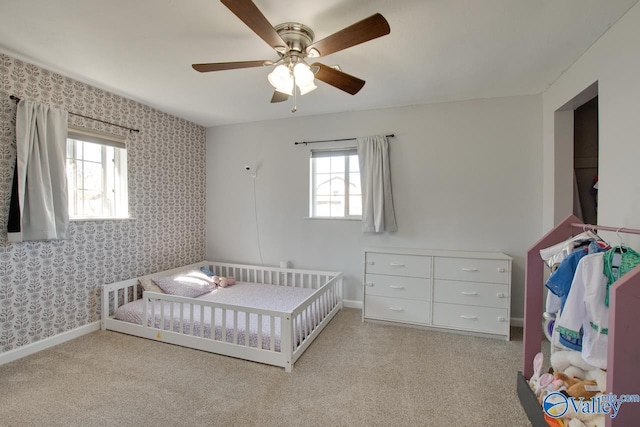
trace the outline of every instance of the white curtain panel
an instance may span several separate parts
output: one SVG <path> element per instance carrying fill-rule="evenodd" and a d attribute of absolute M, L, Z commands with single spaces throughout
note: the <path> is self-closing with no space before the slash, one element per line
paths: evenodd
<path fill-rule="evenodd" d="M 397 227 L 393 205 L 388 142 L 384 135 L 357 138 L 357 148 L 360 170 L 363 208 L 362 215 L 362 231 L 376 233 L 397 231 Z"/>
<path fill-rule="evenodd" d="M 19 213 L 19 231 L 8 233 L 9 242 L 66 239 L 69 220 L 67 187 L 65 167 L 65 158 L 68 112 L 23 99 L 18 103 L 16 121 L 17 169 Z"/>

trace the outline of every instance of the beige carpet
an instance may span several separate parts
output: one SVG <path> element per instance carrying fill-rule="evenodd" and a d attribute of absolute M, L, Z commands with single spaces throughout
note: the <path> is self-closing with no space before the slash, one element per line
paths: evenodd
<path fill-rule="evenodd" d="M 289 375 L 282 369 L 156 342 L 113 332 L 99 331 L 0 367 L 0 425 L 5 426 L 491 426 L 530 426 L 516 396 L 516 375 L 521 363 L 521 329 L 514 329 L 517 335 L 512 342 L 362 322 L 360 310 L 346 309 L 339 313 L 299 360 Z"/>

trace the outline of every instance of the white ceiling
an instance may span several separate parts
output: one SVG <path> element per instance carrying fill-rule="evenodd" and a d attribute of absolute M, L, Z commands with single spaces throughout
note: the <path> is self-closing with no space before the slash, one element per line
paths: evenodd
<path fill-rule="evenodd" d="M 391 34 L 320 59 L 327 65 L 339 64 L 343 71 L 366 80 L 364 88 L 354 97 L 319 81 L 317 90 L 298 99 L 298 116 L 438 102 L 542 93 L 638 0 L 253 0 L 272 25 L 290 21 L 300 22 L 313 28 L 317 41 L 378 11 L 385 16 L 391 27 Z M 266 79 L 270 67 L 199 73 L 190 68 L 192 63 L 277 59 L 275 52 L 217 0 L 0 0 L 0 51 L 96 86 L 131 98 L 171 114 L 208 126 L 291 117 L 292 102 L 269 104 L 273 90 Z"/>

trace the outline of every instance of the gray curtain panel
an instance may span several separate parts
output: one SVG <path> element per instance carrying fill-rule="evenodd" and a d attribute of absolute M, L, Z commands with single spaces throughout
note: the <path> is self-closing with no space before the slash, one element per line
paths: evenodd
<path fill-rule="evenodd" d="M 12 192 L 11 209 L 12 214 L 8 226 L 8 238 L 9 242 L 66 239 L 69 220 L 67 186 L 65 166 L 65 156 L 68 112 L 23 99 L 17 105 L 16 128 L 16 142 L 17 150 L 16 171 L 14 175 L 14 187 L 17 191 Z"/>
<path fill-rule="evenodd" d="M 377 136 L 361 137 L 357 138 L 357 147 L 360 169 L 363 208 L 362 215 L 362 231 L 376 233 L 397 231 L 397 227 L 393 203 L 389 157 L 389 147 L 387 139 L 384 135 L 375 135 Z"/>

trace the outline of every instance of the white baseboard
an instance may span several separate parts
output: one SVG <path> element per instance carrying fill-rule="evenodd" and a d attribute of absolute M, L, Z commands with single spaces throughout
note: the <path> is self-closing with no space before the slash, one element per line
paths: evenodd
<path fill-rule="evenodd" d="M 96 321 L 86 325 L 67 331 L 51 337 L 48 337 L 39 341 L 29 344 L 20 347 L 0 354 L 0 365 L 8 363 L 35 353 L 90 333 L 100 329 L 100 321 Z"/>
<path fill-rule="evenodd" d="M 519 327 L 523 327 L 524 325 L 524 319 L 522 318 L 513 318 L 512 316 L 511 321 L 511 326 Z"/>
<path fill-rule="evenodd" d="M 346 309 L 347 308 L 363 309 L 363 303 L 362 301 L 348 300 L 343 300 L 343 305 Z"/>

